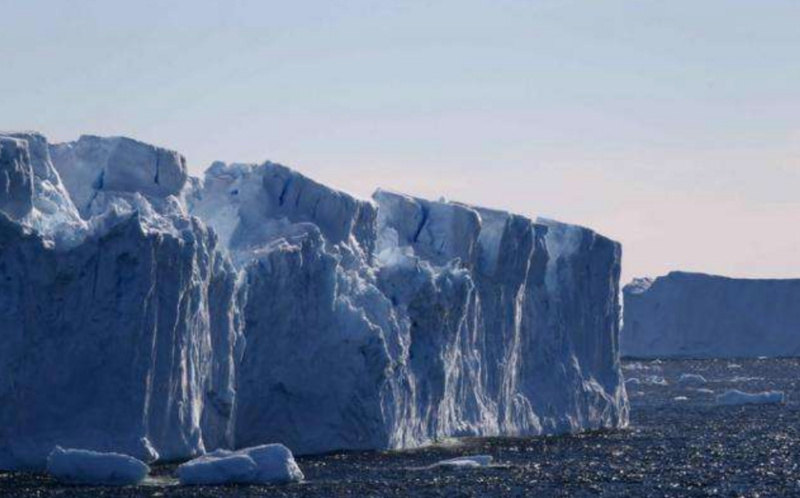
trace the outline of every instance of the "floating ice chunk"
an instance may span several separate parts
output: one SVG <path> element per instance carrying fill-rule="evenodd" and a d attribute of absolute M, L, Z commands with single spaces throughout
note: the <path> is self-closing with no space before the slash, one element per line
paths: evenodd
<path fill-rule="evenodd" d="M 702 375 L 696 374 L 686 373 L 681 375 L 678 381 L 681 384 L 692 384 L 696 385 L 700 384 L 704 384 L 708 381 Z"/>
<path fill-rule="evenodd" d="M 490 466 L 493 461 L 493 457 L 489 455 L 478 455 L 474 456 L 468 456 L 455 458 L 441 461 L 433 465 L 433 467 L 441 467 L 457 469 L 466 469 L 484 467 Z"/>
<path fill-rule="evenodd" d="M 781 391 L 769 391 L 754 393 L 749 393 L 736 390 L 729 390 L 716 398 L 717 404 L 730 405 L 757 404 L 763 404 L 784 403 L 784 393 Z"/>
<path fill-rule="evenodd" d="M 689 398 L 685 396 L 678 396 L 673 398 L 674 401 L 682 402 L 684 401 L 688 401 Z"/>
<path fill-rule="evenodd" d="M 647 384 L 665 386 L 669 384 L 667 380 L 663 377 L 658 375 L 646 375 L 642 380 L 643 383 Z"/>
<path fill-rule="evenodd" d="M 710 389 L 704 388 L 698 388 L 700 389 L 696 389 L 697 394 L 698 393 L 707 394 L 714 394 L 714 391 Z"/>
<path fill-rule="evenodd" d="M 78 449 L 66 449 L 56 446 L 49 456 L 47 463 L 47 472 L 59 481 L 74 483 L 102 485 L 115 485 L 120 486 L 137 484 L 144 480 L 150 469 L 146 464 L 130 456 L 117 453 L 103 453 Z"/>
<path fill-rule="evenodd" d="M 641 380 L 638 378 L 628 378 L 630 379 L 626 379 L 625 382 L 626 386 L 630 386 L 639 385 L 641 384 Z"/>
<path fill-rule="evenodd" d="M 763 380 L 763 377 L 738 376 L 736 376 L 732 378 L 731 377 L 730 382 L 735 383 L 751 382 L 754 381 Z"/>
<path fill-rule="evenodd" d="M 177 472 L 181 484 L 188 485 L 215 485 L 232 483 L 247 484 L 282 484 L 304 480 L 304 475 L 298 466 L 290 450 L 281 444 L 270 444 L 234 451 L 218 450 L 185 463 L 178 467 Z"/>

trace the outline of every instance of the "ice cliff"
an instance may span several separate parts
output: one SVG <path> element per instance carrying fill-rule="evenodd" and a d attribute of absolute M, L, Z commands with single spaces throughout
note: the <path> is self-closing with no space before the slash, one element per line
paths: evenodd
<path fill-rule="evenodd" d="M 39 134 L 4 134 L 0 140 L 0 421 L 0 468 L 41 467 L 55 445 L 125 453 L 144 460 L 188 458 L 214 449 L 281 443 L 300 454 L 335 450 L 412 447 L 443 437 L 475 435 L 529 435 L 626 425 L 628 406 L 619 366 L 618 346 L 620 246 L 588 229 L 445 201 L 430 201 L 380 190 L 368 201 L 331 189 L 279 164 L 213 164 L 202 179 L 189 177 L 182 155 L 125 138 L 82 137 L 73 143 L 49 144 Z"/>
<path fill-rule="evenodd" d="M 624 287 L 624 325 L 621 336 L 622 355 L 634 357 L 681 357 L 704 358 L 725 357 L 800 356 L 800 279 L 773 280 L 739 279 L 693 273 L 673 272 L 655 279 L 638 279 Z"/>

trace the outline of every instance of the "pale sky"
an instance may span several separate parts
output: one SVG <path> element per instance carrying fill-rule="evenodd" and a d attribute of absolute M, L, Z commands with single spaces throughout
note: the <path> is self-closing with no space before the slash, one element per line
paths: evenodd
<path fill-rule="evenodd" d="M 73 140 L 83 133 L 129 136 L 182 151 L 196 175 L 214 160 L 258 162 L 268 159 L 289 165 L 320 181 L 366 197 L 377 187 L 505 209 L 531 216 L 542 215 L 591 227 L 623 244 L 623 280 L 677 269 L 746 277 L 800 277 L 800 2 L 794 0 L 444 1 L 88 1 L 0 0 L 0 129 L 36 129 L 55 141 Z"/>

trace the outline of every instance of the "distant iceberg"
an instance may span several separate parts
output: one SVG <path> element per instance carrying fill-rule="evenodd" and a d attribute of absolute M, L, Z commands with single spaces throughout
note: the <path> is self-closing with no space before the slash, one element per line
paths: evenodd
<path fill-rule="evenodd" d="M 627 425 L 628 407 L 618 352 L 620 245 L 585 228 L 446 201 L 430 201 L 383 190 L 366 200 L 326 187 L 280 164 L 213 164 L 202 179 L 189 177 L 181 154 L 126 138 L 85 136 L 74 142 L 52 145 L 35 132 L 0 137 L 0 335 L 0 468 L 42 468 L 55 445 L 126 454 L 146 462 L 192 458 L 220 448 L 239 448 L 279 442 L 299 454 L 348 449 L 405 448 L 452 436 L 528 435 Z"/>
<path fill-rule="evenodd" d="M 624 324 L 620 341 L 622 356 L 639 358 L 670 357 L 696 358 L 775 357 L 800 357 L 800 279 L 771 280 L 739 279 L 693 273 L 673 272 L 657 279 L 637 279 L 624 287 Z"/>

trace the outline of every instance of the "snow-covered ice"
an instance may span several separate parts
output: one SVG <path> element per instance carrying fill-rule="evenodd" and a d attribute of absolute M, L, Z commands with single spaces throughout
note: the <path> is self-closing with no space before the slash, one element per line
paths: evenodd
<path fill-rule="evenodd" d="M 291 452 L 284 446 L 280 444 L 268 444 L 236 451 L 218 450 L 187 462 L 178 467 L 177 474 L 181 484 L 188 485 L 215 485 L 235 483 L 242 484 L 282 484 L 301 481 L 304 477 Z"/>
<path fill-rule="evenodd" d="M 48 458 L 46 470 L 48 474 L 63 482 L 97 485 L 111 485 L 115 486 L 134 485 L 143 481 L 149 472 L 149 467 L 144 463 L 130 456 L 116 453 L 104 453 L 78 449 L 64 449 L 58 446 L 53 449 Z"/>
<path fill-rule="evenodd" d="M 458 436 L 528 435 L 627 425 L 628 409 L 618 352 L 620 246 L 590 229 L 442 200 L 430 201 L 383 190 L 366 200 L 328 187 L 279 164 L 213 164 L 202 179 L 187 177 L 185 161 L 177 152 L 121 137 L 82 137 L 76 142 L 51 145 L 40 134 L 20 133 L 0 138 L 0 170 L 6 179 L 0 195 L 0 329 L 0 468 L 41 468 L 54 445 L 125 453 L 145 461 L 192 458 L 216 449 L 282 442 L 296 454 L 348 449 L 403 448 Z"/>
<path fill-rule="evenodd" d="M 673 272 L 655 279 L 637 279 L 624 287 L 624 325 L 620 340 L 622 355 L 630 357 L 681 357 L 692 358 L 777 357 L 800 356 L 800 279 L 771 280 L 739 279 L 693 273 Z"/>
<path fill-rule="evenodd" d="M 738 390 L 727 390 L 724 394 L 717 396 L 716 400 L 718 404 L 727 405 L 763 404 L 784 403 L 784 393 L 781 391 L 770 391 L 751 393 L 745 392 Z"/>

